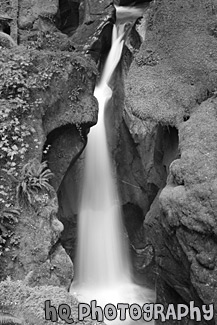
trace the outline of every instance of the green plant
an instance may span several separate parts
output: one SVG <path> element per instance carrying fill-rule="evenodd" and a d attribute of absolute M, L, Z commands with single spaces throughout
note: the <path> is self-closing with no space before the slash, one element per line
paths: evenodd
<path fill-rule="evenodd" d="M 79 101 L 79 96 L 82 89 L 82 88 L 78 86 L 77 88 L 73 89 L 69 97 L 71 99 L 69 100 L 75 101 Z"/>
<path fill-rule="evenodd" d="M 47 162 L 40 162 L 36 159 L 32 159 L 26 164 L 25 164 L 21 170 L 20 176 L 18 180 L 18 184 L 16 189 L 17 197 L 19 205 L 28 206 L 34 204 L 34 195 L 40 191 L 46 190 L 48 192 L 52 191 L 52 186 L 48 183 L 53 174 L 47 166 Z"/>
<path fill-rule="evenodd" d="M 8 171 L 15 173 L 18 161 L 23 159 L 27 150 L 28 150 L 29 145 L 25 139 L 35 132 L 31 126 L 30 128 L 28 122 L 24 122 L 24 118 L 30 114 L 31 110 L 30 101 L 30 97 L 32 85 L 32 81 L 27 77 L 33 68 L 29 54 L 11 53 L 7 50 L 0 52 L 0 133 L 0 163 L 4 165 Z"/>

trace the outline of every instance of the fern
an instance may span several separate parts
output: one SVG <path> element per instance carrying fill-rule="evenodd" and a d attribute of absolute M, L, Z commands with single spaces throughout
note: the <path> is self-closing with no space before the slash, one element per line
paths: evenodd
<path fill-rule="evenodd" d="M 33 159 L 23 166 L 16 190 L 17 194 L 18 203 L 22 206 L 22 205 L 27 206 L 34 204 L 34 194 L 44 190 L 48 192 L 52 191 L 52 186 L 48 183 L 53 174 L 47 167 L 47 162 L 40 163 L 37 159 Z"/>

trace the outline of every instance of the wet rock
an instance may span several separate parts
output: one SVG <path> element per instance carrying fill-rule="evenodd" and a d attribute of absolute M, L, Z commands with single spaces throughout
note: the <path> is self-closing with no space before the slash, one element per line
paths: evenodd
<path fill-rule="evenodd" d="M 114 8 L 110 1 L 106 0 L 100 1 L 91 1 L 87 0 L 89 1 L 85 1 L 84 10 L 84 17 L 83 23 L 79 26 L 74 34 L 70 38 L 70 43 L 74 45 L 77 50 L 83 50 L 87 53 L 91 55 L 94 60 L 98 61 L 100 57 L 102 52 L 107 54 L 111 44 L 111 38 L 112 22 L 114 22 Z"/>

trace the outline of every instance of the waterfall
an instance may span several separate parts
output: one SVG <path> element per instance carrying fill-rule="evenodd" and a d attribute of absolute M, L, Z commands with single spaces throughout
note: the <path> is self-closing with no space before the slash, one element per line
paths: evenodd
<path fill-rule="evenodd" d="M 79 300 L 83 302 L 89 302 L 96 299 L 99 305 L 103 306 L 109 303 L 135 303 L 139 301 L 142 305 L 148 300 L 144 294 L 144 290 L 135 285 L 131 281 L 127 239 L 124 234 L 118 193 L 114 179 L 114 172 L 108 149 L 104 119 L 104 111 L 107 104 L 112 95 L 112 92 L 108 85 L 111 77 L 120 59 L 124 42 L 124 34 L 125 25 L 124 24 L 113 27 L 112 46 L 105 64 L 101 79 L 95 90 L 94 94 L 98 101 L 99 107 L 99 114 L 97 126 L 92 127 L 88 139 L 88 143 L 85 154 L 85 164 L 83 188 L 78 223 L 78 242 L 75 279 L 71 287 L 71 293 L 76 293 Z"/>

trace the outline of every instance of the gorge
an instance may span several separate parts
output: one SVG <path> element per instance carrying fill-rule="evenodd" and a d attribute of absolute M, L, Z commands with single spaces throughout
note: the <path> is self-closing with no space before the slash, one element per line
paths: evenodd
<path fill-rule="evenodd" d="M 134 278 L 138 285 L 146 286 L 150 283 L 156 285 L 156 301 L 164 305 L 195 302 L 198 306 L 215 303 L 217 298 L 216 287 L 216 150 L 216 46 L 216 0 L 194 0 L 156 0 L 151 2 L 136 1 L 136 5 L 146 9 L 143 18 L 139 18 L 133 26 L 124 45 L 122 58 L 111 80 L 113 95 L 105 114 L 109 145 L 115 166 L 116 183 L 119 191 L 124 225 L 130 246 L 130 256 Z M 90 135 L 98 118 L 98 104 L 93 94 L 98 79 L 111 46 L 112 28 L 116 20 L 115 7 L 130 5 L 127 1 L 53 1 L 8 1 L 0 3 L 0 20 L 3 33 L 10 34 L 17 46 L 6 42 L 0 37 L 1 120 L 0 139 L 1 214 L 0 255 L 0 305 L 2 310 L 22 319 L 25 324 L 44 324 L 43 303 L 45 299 L 55 299 L 56 304 L 67 303 L 76 307 L 77 300 L 68 294 L 73 279 L 81 182 L 84 168 L 84 152 Z M 40 179 L 40 163 L 45 161 L 54 176 L 44 180 L 43 186 L 47 186 L 47 179 L 52 188 L 30 191 L 31 205 L 17 208 L 16 187 L 23 188 L 24 183 L 32 190 L 32 179 Z M 211 321 L 201 320 L 201 324 L 216 324 L 216 315 Z M 27 166 L 30 170 L 31 181 L 24 176 Z M 179 324 L 193 324 L 186 317 Z M 177 324 L 171 320 L 167 320 L 165 324 Z"/>

